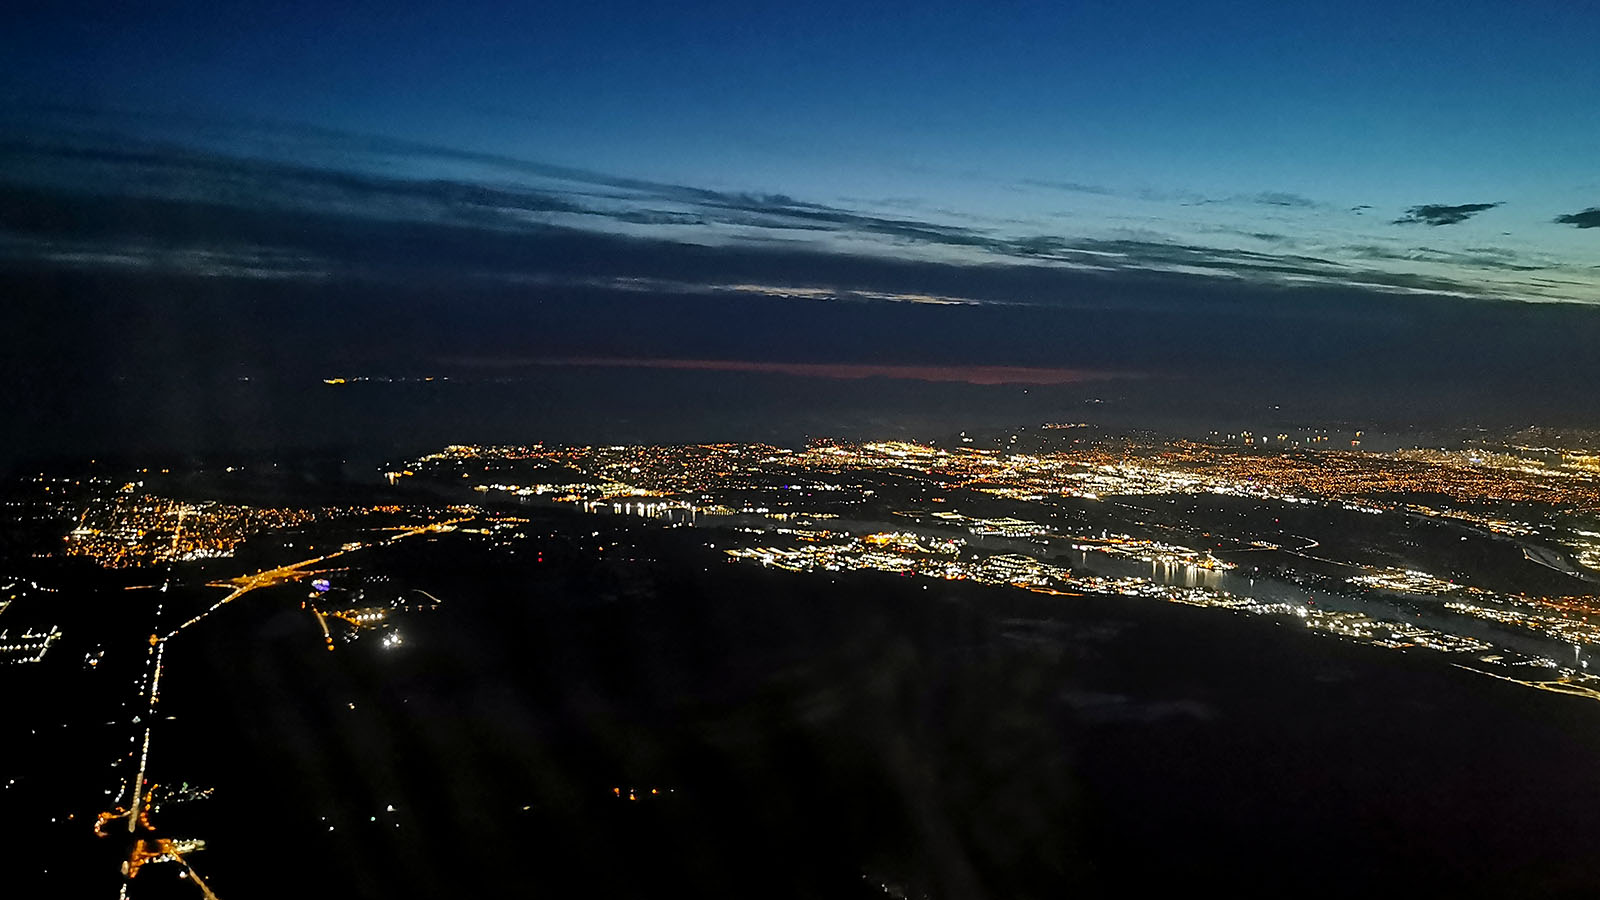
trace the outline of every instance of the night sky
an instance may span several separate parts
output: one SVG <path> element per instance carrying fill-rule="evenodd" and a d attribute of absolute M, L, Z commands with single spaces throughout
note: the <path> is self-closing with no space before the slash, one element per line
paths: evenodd
<path fill-rule="evenodd" d="M 1056 419 L 1102 398 L 1154 413 L 1420 418 L 1600 424 L 1600 14 L 1583 3 L 1458 3 L 1229 3 L 751 4 L 28 4 L 0 29 L 0 283 L 5 289 L 7 412 L 40 448 L 245 415 L 274 443 L 305 425 L 283 415 L 298 402 L 218 394 L 241 379 L 317 384 L 333 374 L 523 377 L 542 397 L 489 429 L 509 436 L 660 415 L 722 437 L 779 406 L 806 414 L 800 430 L 891 424 L 894 413 L 974 410 Z M 247 429 L 191 439 L 248 443 Z"/>

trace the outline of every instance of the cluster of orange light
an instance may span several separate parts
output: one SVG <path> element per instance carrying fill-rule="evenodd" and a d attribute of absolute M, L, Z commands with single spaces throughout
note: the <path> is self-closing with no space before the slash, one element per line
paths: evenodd
<path fill-rule="evenodd" d="M 640 795 L 644 793 L 643 789 L 637 789 L 628 787 L 625 794 L 627 800 L 634 801 L 638 801 Z M 621 787 L 613 787 L 613 792 L 614 796 L 620 799 L 624 796 L 624 789 Z M 659 796 L 662 792 L 659 788 L 651 787 L 648 792 L 649 795 Z M 668 789 L 667 793 L 672 793 L 673 789 Z"/>

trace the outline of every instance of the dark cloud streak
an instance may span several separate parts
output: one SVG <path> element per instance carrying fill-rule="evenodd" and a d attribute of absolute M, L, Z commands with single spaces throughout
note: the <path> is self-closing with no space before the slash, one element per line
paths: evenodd
<path fill-rule="evenodd" d="M 1423 224 L 1431 226 L 1438 226 L 1458 224 L 1480 213 L 1502 205 L 1498 202 L 1455 205 L 1431 204 L 1418 205 L 1408 208 L 1404 215 L 1394 220 L 1392 224 Z"/>
<path fill-rule="evenodd" d="M 1560 215 L 1554 221 L 1559 224 L 1571 225 L 1578 228 L 1583 229 L 1600 227 L 1600 208 L 1589 208 L 1580 212 Z"/>

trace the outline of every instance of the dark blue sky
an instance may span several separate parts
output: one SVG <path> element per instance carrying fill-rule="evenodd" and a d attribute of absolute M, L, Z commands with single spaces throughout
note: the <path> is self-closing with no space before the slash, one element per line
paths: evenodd
<path fill-rule="evenodd" d="M 1466 2 L 845 4 L 653 3 L 40 4 L 0 35 L 4 91 L 14 103 L 48 102 L 320 126 L 729 191 L 780 193 L 802 200 L 972 224 L 1006 237 L 1048 233 L 1075 239 L 1145 239 L 1324 258 L 1341 264 L 1478 282 L 1506 295 L 1597 301 L 1595 234 L 1554 220 L 1600 205 L 1600 13 L 1587 4 Z M 1486 207 L 1447 224 L 1394 225 L 1414 207 Z M 1548 270 L 1564 286 L 1537 285 L 1494 261 L 1511 260 Z"/>
<path fill-rule="evenodd" d="M 177 381 L 268 372 L 327 374 L 301 341 L 309 328 L 335 335 L 344 367 L 543 366 L 618 359 L 618 385 L 709 377 L 815 380 L 823 371 L 937 373 L 934 383 L 994 381 L 993 366 L 1109 377 L 1134 376 L 1145 395 L 1348 412 L 1391 401 L 1408 416 L 1449 395 L 1451 415 L 1529 410 L 1589 422 L 1600 410 L 1600 114 L 1600 11 L 1575 3 L 1341 3 L 639 4 L 81 4 L 33 4 L 0 27 L 0 266 L 10 297 L 11 377 L 36 382 L 165 373 Z M 87 319 L 103 319 L 77 339 L 37 340 Z M 274 302 L 294 326 L 273 328 Z"/>

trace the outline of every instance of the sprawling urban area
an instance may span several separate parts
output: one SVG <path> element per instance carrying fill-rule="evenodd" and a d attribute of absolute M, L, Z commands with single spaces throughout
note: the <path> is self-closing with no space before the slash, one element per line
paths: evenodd
<path fill-rule="evenodd" d="M 199 710 L 216 701 L 218 662 L 259 641 L 291 648 L 295 667 L 323 666 L 309 648 L 379 667 L 336 677 L 272 672 L 277 691 L 311 691 L 331 710 L 357 717 L 373 692 L 402 705 L 417 670 L 383 680 L 457 608 L 514 623 L 508 604 L 550 602 L 489 586 L 546 577 L 530 573 L 581 569 L 601 599 L 652 591 L 644 572 L 666 565 L 767 569 L 774 581 L 866 577 L 859 591 L 897 579 L 933 604 L 959 585 L 982 587 L 981 598 L 1028 595 L 1059 610 L 1110 599 L 1148 613 L 1165 603 L 1286 625 L 1307 641 L 1358 644 L 1503 683 L 1571 697 L 1572 715 L 1600 717 L 1600 673 L 1589 666 L 1600 637 L 1600 445 L 1592 435 L 1530 430 L 1506 434 L 1372 435 L 1347 426 L 1170 437 L 1051 422 L 1007 433 L 780 447 L 750 444 L 667 446 L 450 445 L 363 472 L 260 460 L 60 463 L 23 473 L 5 487 L 6 538 L 0 558 L 0 662 L 29 742 L 56 767 L 11 769 L 3 788 L 14 825 L 63 848 L 13 865 L 62 865 L 125 896 L 228 895 L 206 860 L 230 852 L 232 884 L 265 853 L 346 853 L 342 833 L 415 827 L 403 791 L 362 790 L 361 801 L 294 813 L 293 842 L 276 851 L 208 848 L 242 816 L 272 816 L 293 773 L 261 770 L 254 795 L 225 797 L 234 750 L 217 744 Z M 685 802 L 671 773 L 622 770 L 574 793 L 641 808 Z M 527 815 L 536 804 L 512 790 L 484 800 Z M 872 890 L 909 895 L 889 874 L 862 872 Z M 1010 625 L 1003 634 L 1022 642 L 1038 634 Z M 262 698 L 227 695 L 242 712 Z M 362 760 L 344 762 L 359 781 Z"/>

